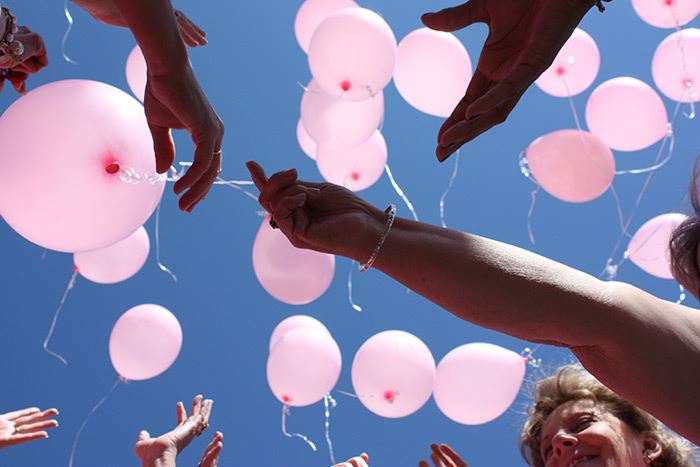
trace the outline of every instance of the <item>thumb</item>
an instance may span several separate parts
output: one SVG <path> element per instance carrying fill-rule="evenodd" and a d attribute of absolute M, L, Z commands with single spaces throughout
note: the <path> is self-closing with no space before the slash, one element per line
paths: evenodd
<path fill-rule="evenodd" d="M 424 14 L 421 19 L 425 26 L 431 29 L 440 31 L 449 32 L 455 31 L 463 28 L 475 23 L 487 22 L 488 18 L 483 4 L 483 0 L 471 0 L 461 5 L 444 9 L 437 12 Z"/>
<path fill-rule="evenodd" d="M 360 457 L 366 462 L 370 461 L 369 460 L 368 454 L 364 453 L 362 453 Z"/>
<path fill-rule="evenodd" d="M 138 437 L 138 441 L 143 441 L 149 439 L 150 439 L 150 435 L 147 431 L 143 430 L 139 433 Z"/>
<path fill-rule="evenodd" d="M 152 134 L 153 144 L 156 162 L 156 171 L 161 174 L 167 172 L 174 162 L 175 150 L 174 143 L 170 129 L 168 128 L 158 126 L 149 124 L 149 128 Z"/>

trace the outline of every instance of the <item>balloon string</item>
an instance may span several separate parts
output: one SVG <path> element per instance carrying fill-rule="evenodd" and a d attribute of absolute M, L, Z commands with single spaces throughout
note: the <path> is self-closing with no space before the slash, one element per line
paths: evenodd
<path fill-rule="evenodd" d="M 161 271 L 165 272 L 170 275 L 174 282 L 178 281 L 176 276 L 171 269 L 167 267 L 161 262 L 160 255 L 160 238 L 159 240 L 160 232 L 160 213 L 161 203 L 159 202 L 156 209 L 155 228 L 156 257 L 158 266 Z"/>
<path fill-rule="evenodd" d="M 579 132 L 583 131 L 577 111 L 570 92 L 568 86 L 564 77 L 562 76 L 561 78 L 567 93 L 567 98 L 576 126 L 576 127 Z"/>
<path fill-rule="evenodd" d="M 44 249 L 43 253 L 42 254 L 41 259 L 42 261 L 45 260 L 48 254 L 48 249 Z"/>
<path fill-rule="evenodd" d="M 618 219 L 619 224 L 621 232 L 624 232 L 624 215 L 622 206 L 616 189 L 615 188 L 614 184 L 611 184 L 610 190 L 615 202 Z M 629 234 L 626 235 L 629 237 Z"/>
<path fill-rule="evenodd" d="M 336 407 L 337 403 L 330 393 L 327 393 L 324 397 L 324 401 L 325 433 L 325 437 L 329 452 L 331 462 L 332 466 L 336 464 L 334 453 L 333 446 L 330 435 L 330 410 Z"/>
<path fill-rule="evenodd" d="M 288 433 L 286 429 L 286 419 L 287 415 L 291 415 L 289 405 L 283 403 L 282 414 L 282 429 L 283 435 L 290 438 L 295 437 L 302 439 L 315 453 L 317 450 L 315 444 L 311 441 L 304 435 L 297 433 Z"/>
<path fill-rule="evenodd" d="M 542 358 L 534 358 L 535 353 L 541 346 L 541 344 L 538 344 L 533 348 L 526 347 L 520 354 L 525 360 L 527 365 L 533 368 L 537 369 L 541 367 L 542 363 Z"/>
<path fill-rule="evenodd" d="M 61 52 L 63 57 L 65 61 L 74 65 L 77 65 L 78 63 L 69 57 L 65 52 L 67 40 L 72 29 L 73 23 L 73 19 L 70 12 L 68 8 L 68 0 L 65 0 L 64 7 L 64 14 L 68 24 L 67 28 L 62 39 L 61 46 Z"/>
<path fill-rule="evenodd" d="M 120 376 L 114 384 L 107 394 L 94 406 L 85 419 L 79 429 L 74 440 L 69 460 L 68 467 L 73 467 L 74 459 L 79 439 L 83 431 L 91 417 L 99 408 L 111 395 L 122 380 Z"/>
<path fill-rule="evenodd" d="M 337 390 L 334 390 L 340 394 L 345 395 L 345 396 L 359 399 L 359 396 L 353 393 L 341 390 L 335 389 Z"/>
<path fill-rule="evenodd" d="M 440 210 L 441 224 L 443 228 L 447 228 L 445 217 L 445 200 L 448 194 L 451 190 L 458 173 L 459 163 L 460 149 L 454 156 L 454 166 L 453 171 L 448 183 L 446 190 L 442 194 L 440 198 L 439 206 Z"/>
<path fill-rule="evenodd" d="M 353 299 L 353 272 L 357 263 L 354 259 L 351 264 L 347 282 L 348 300 L 352 308 L 357 312 L 362 312 L 363 308 L 356 304 Z"/>
<path fill-rule="evenodd" d="M 59 354 L 49 349 L 48 346 L 50 340 L 54 332 L 60 312 L 61 312 L 70 290 L 72 290 L 75 284 L 78 273 L 78 268 L 74 266 L 74 270 L 68 283 L 64 291 L 63 295 L 55 312 L 47 335 L 43 343 L 43 349 L 49 354 L 55 357 L 65 365 L 68 365 L 67 360 Z"/>
<path fill-rule="evenodd" d="M 397 183 L 394 178 L 391 170 L 388 164 L 385 164 L 385 171 L 391 183 L 397 194 L 401 197 L 411 213 L 415 221 L 419 220 L 416 212 L 412 204 L 401 188 Z"/>
<path fill-rule="evenodd" d="M 533 231 L 532 224 L 532 220 L 534 215 L 534 211 L 536 204 L 537 199 L 537 195 L 540 189 L 540 185 L 538 184 L 537 188 L 531 191 L 531 201 L 530 206 L 528 210 L 527 223 L 528 236 L 530 241 L 532 245 L 535 245 L 535 237 Z"/>
<path fill-rule="evenodd" d="M 679 297 L 677 301 L 675 302 L 678 304 L 683 304 L 683 303 L 687 297 L 685 288 L 681 285 L 679 283 Z"/>

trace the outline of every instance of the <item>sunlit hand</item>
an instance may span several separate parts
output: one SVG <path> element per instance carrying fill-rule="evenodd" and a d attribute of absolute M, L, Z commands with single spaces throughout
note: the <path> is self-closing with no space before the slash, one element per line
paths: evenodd
<path fill-rule="evenodd" d="M 19 41 L 23 44 L 24 50 L 22 54 L 18 57 L 11 55 L 6 55 L 0 56 L 0 91 L 5 79 L 9 80 L 17 92 L 24 94 L 26 93 L 26 81 L 29 75 L 37 72 L 48 65 L 48 58 L 46 48 L 43 40 L 40 35 L 32 31 L 25 26 L 21 26 L 15 35 L 15 40 Z"/>
<path fill-rule="evenodd" d="M 438 445 L 433 443 L 431 446 L 431 460 L 434 466 L 435 467 L 469 467 L 450 447 L 445 444 Z M 419 462 L 419 467 L 429 467 L 429 464 L 423 460 Z"/>
<path fill-rule="evenodd" d="M 42 411 L 38 408 L 27 408 L 17 411 L 0 414 L 0 448 L 12 446 L 39 439 L 43 439 L 48 437 L 47 428 L 58 427 L 58 422 L 52 418 L 59 414 L 58 410 L 52 408 L 47 410 Z"/>
<path fill-rule="evenodd" d="M 247 166 L 255 184 L 261 192 L 259 202 L 271 214 L 272 218 L 295 247 L 308 249 L 351 257 L 357 259 L 370 255 L 380 233 L 374 234 L 374 220 L 378 219 L 380 227 L 384 225 L 386 215 L 376 208 L 357 196 L 346 188 L 328 183 L 314 183 L 299 181 L 295 169 L 274 174 L 268 180 L 263 169 L 256 162 L 248 162 Z"/>
<path fill-rule="evenodd" d="M 151 438 L 147 431 L 140 431 L 134 450 L 144 466 L 152 466 L 159 461 L 163 467 L 170 466 L 175 466 L 175 460 L 177 456 L 192 440 L 208 427 L 208 423 L 213 401 L 208 399 L 204 400 L 202 395 L 197 395 L 193 401 L 189 417 L 181 401 L 176 405 L 177 419 L 177 425 L 173 430 L 156 438 Z"/>
<path fill-rule="evenodd" d="M 476 23 L 486 23 L 489 28 L 489 34 L 481 52 L 477 68 L 463 98 L 456 106 L 439 131 L 436 153 L 438 160 L 443 161 L 464 144 L 497 124 L 504 122 L 528 87 L 550 66 L 559 51 L 588 10 L 595 4 L 592 0 L 471 0 L 462 5 L 423 15 L 422 20 L 427 27 L 437 30 L 451 32 Z"/>
<path fill-rule="evenodd" d="M 369 458 L 367 454 L 364 453 L 359 456 L 352 458 L 345 462 L 338 464 L 332 467 L 369 467 L 368 460 L 369 462 Z"/>
<path fill-rule="evenodd" d="M 199 464 L 199 467 L 217 467 L 218 463 L 218 458 L 223 446 L 222 439 L 223 441 L 223 435 L 221 432 L 217 432 L 214 437 L 205 450 L 205 452 Z"/>

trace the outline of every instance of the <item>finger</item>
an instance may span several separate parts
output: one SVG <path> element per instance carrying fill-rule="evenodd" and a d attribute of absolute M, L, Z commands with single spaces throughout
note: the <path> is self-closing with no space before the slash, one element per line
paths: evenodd
<path fill-rule="evenodd" d="M 187 418 L 187 415 L 186 410 L 182 401 L 178 402 L 176 406 L 177 424 L 179 425 L 185 422 Z"/>
<path fill-rule="evenodd" d="M 443 137 L 443 140 L 448 144 L 443 147 L 452 153 L 464 144 L 472 140 L 484 132 L 496 125 L 504 122 L 510 111 L 515 104 L 514 102 L 508 105 L 493 109 L 489 112 L 485 113 L 464 121 L 457 124 L 447 131 Z"/>
<path fill-rule="evenodd" d="M 174 190 L 177 195 L 190 188 L 196 183 L 207 173 L 211 166 L 214 159 L 214 155 L 217 150 L 215 147 L 216 140 L 212 138 L 206 138 L 198 142 L 199 141 L 195 140 L 196 145 L 193 163 L 182 178 L 175 183 Z"/>
<path fill-rule="evenodd" d="M 419 463 L 419 467 L 430 467 L 428 463 L 426 461 L 422 460 Z"/>
<path fill-rule="evenodd" d="M 205 198 L 219 174 L 221 165 L 221 154 L 214 154 L 212 162 L 208 170 L 182 197 L 179 202 L 180 209 L 189 212 L 191 212 L 197 204 Z"/>
<path fill-rule="evenodd" d="M 510 79 L 506 79 L 499 82 L 490 89 L 482 96 L 477 99 L 466 109 L 465 116 L 468 119 L 480 114 L 488 112 L 500 106 L 505 102 L 510 100 L 523 90 L 529 83 L 522 81 L 514 82 Z"/>
<path fill-rule="evenodd" d="M 41 412 L 38 412 L 14 419 L 15 425 L 22 425 L 36 422 L 50 418 L 58 415 L 58 410 L 52 408 Z"/>
<path fill-rule="evenodd" d="M 438 445 L 433 443 L 431 445 L 431 449 L 434 453 L 432 455 L 436 457 L 445 467 L 456 467 L 454 463 L 451 459 L 444 454 Z"/>
<path fill-rule="evenodd" d="M 200 394 L 194 397 L 191 408 L 190 412 L 190 416 L 193 416 L 199 414 L 201 407 L 203 396 Z"/>
<path fill-rule="evenodd" d="M 157 173 L 161 174 L 167 172 L 173 163 L 175 155 L 175 147 L 170 128 L 162 127 L 149 123 L 149 128 L 151 132 L 152 136 L 155 156 Z"/>
<path fill-rule="evenodd" d="M 320 195 L 320 190 L 316 188 L 310 188 L 298 183 L 296 183 L 276 193 L 267 201 L 274 213 L 276 207 L 282 199 L 297 195 L 301 193 L 305 194 L 309 198 L 315 198 Z"/>
<path fill-rule="evenodd" d="M 260 194 L 259 199 L 260 204 L 270 212 L 272 211 L 270 204 L 270 199 L 280 191 L 295 183 L 297 179 L 297 174 L 296 169 L 290 169 L 285 171 L 274 173 L 268 180 Z"/>
<path fill-rule="evenodd" d="M 207 423 L 208 425 L 208 421 L 210 417 L 212 408 L 214 401 L 210 399 L 203 400 L 201 413 L 202 414 L 203 422 Z"/>
<path fill-rule="evenodd" d="M 253 182 L 260 192 L 262 192 L 267 182 L 267 178 L 264 170 L 257 162 L 253 161 L 247 161 L 246 166 L 248 170 L 251 175 Z"/>
<path fill-rule="evenodd" d="M 219 441 L 211 449 L 206 452 L 200 464 L 201 467 L 215 467 L 218 462 L 218 457 L 220 453 L 223 448 L 223 443 Z"/>
<path fill-rule="evenodd" d="M 22 433 L 31 433 L 39 431 L 44 431 L 49 428 L 59 427 L 58 421 L 54 420 L 44 420 L 38 422 L 20 425 L 16 425 L 16 429 L 20 429 Z"/>
<path fill-rule="evenodd" d="M 25 434 L 21 433 L 13 435 L 6 441 L 7 445 L 12 446 L 40 439 L 44 439 L 49 437 L 47 432 L 43 431 L 38 432 L 28 433 Z"/>
<path fill-rule="evenodd" d="M 431 455 L 431 461 L 433 462 L 434 466 L 435 467 L 446 467 L 439 457 L 434 453 L 432 454 Z"/>
<path fill-rule="evenodd" d="M 10 421 L 14 421 L 18 418 L 34 414 L 40 412 L 40 409 L 36 407 L 30 407 L 32 408 L 27 408 L 3 414 L 3 418 L 5 418 Z"/>
<path fill-rule="evenodd" d="M 369 460 L 369 458 L 368 454 L 364 453 L 362 453 L 360 457 L 366 462 L 370 461 Z"/>
<path fill-rule="evenodd" d="M 424 14 L 421 19 L 425 26 L 432 29 L 441 31 L 450 32 L 458 30 L 475 23 L 488 22 L 488 15 L 483 2 L 480 0 L 471 0 L 461 5 L 444 9 L 437 12 Z"/>
<path fill-rule="evenodd" d="M 187 17 L 181 12 L 177 11 L 176 15 L 181 32 L 185 32 L 187 35 L 194 43 L 193 47 L 200 45 L 207 45 L 206 35 L 205 31 L 198 26 L 194 23 Z"/>
<path fill-rule="evenodd" d="M 138 441 L 143 441 L 145 440 L 150 439 L 150 435 L 148 431 L 145 430 L 141 430 L 138 436 Z"/>
<path fill-rule="evenodd" d="M 205 454 L 216 447 L 217 443 L 221 442 L 223 439 L 223 434 L 220 432 L 216 432 L 214 436 L 208 445 L 205 451 Z"/>
<path fill-rule="evenodd" d="M 181 25 L 179 28 L 179 33 L 184 43 L 189 47 L 193 48 L 198 46 L 199 45 L 197 41 L 193 38 L 190 35 Z"/>
<path fill-rule="evenodd" d="M 462 460 L 460 456 L 456 453 L 446 444 L 440 445 L 440 449 L 444 455 L 445 455 L 458 467 L 468 467 L 468 465 Z"/>

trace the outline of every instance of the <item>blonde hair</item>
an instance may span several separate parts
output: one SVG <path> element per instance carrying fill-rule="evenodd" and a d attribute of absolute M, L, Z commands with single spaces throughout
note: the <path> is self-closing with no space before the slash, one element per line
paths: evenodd
<path fill-rule="evenodd" d="M 627 401 L 605 386 L 579 365 L 566 365 L 559 368 L 555 375 L 540 380 L 534 389 L 533 402 L 521 434 L 520 443 L 521 454 L 531 467 L 544 467 L 544 462 L 540 454 L 541 431 L 543 425 L 551 413 L 558 407 L 566 402 L 583 399 L 588 399 L 603 408 L 633 429 L 636 433 L 649 433 L 661 444 L 662 455 L 652 463 L 654 467 L 696 467 L 695 452 L 690 443 L 667 429 L 654 417 Z"/>

